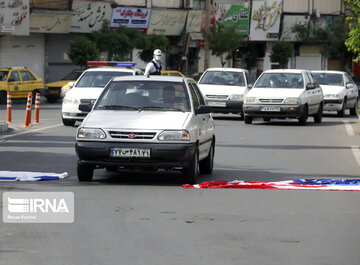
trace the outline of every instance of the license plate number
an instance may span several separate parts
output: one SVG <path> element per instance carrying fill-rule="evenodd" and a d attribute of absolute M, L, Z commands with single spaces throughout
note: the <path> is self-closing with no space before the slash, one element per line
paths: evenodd
<path fill-rule="evenodd" d="M 274 112 L 280 112 L 281 110 L 281 108 L 279 107 L 261 107 L 260 109 L 261 111 Z"/>
<path fill-rule="evenodd" d="M 215 102 L 212 101 L 208 102 L 209 107 L 210 106 L 219 107 L 226 107 L 226 102 Z"/>
<path fill-rule="evenodd" d="M 52 94 L 58 94 L 59 92 L 55 90 L 50 90 L 49 93 Z"/>
<path fill-rule="evenodd" d="M 116 157 L 131 158 L 135 157 L 146 158 L 150 158 L 150 149 L 132 148 L 111 148 L 110 151 L 110 157 Z"/>

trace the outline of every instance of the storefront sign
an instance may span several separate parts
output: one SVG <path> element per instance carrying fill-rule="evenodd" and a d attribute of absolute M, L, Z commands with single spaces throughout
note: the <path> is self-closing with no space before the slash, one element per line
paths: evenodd
<path fill-rule="evenodd" d="M 282 30 L 281 39 L 285 40 L 286 41 L 297 41 L 297 34 L 292 32 L 292 27 L 293 29 L 294 25 L 307 25 L 309 22 L 309 16 L 299 16 L 289 15 L 285 15 L 283 18 Z"/>
<path fill-rule="evenodd" d="M 122 26 L 124 26 L 130 28 L 139 28 L 144 33 L 146 33 L 150 19 L 151 9 L 144 8 L 124 7 L 118 7 L 113 10 L 113 13 L 111 21 L 111 28 L 116 28 Z"/>
<path fill-rule="evenodd" d="M 248 35 L 249 25 L 249 21 L 250 11 L 249 7 L 247 8 L 241 5 L 220 4 L 217 6 L 216 15 L 216 19 L 217 21 L 225 26 L 232 26 L 237 25 L 236 30 L 239 34 L 244 35 Z"/>
<path fill-rule="evenodd" d="M 173 36 L 180 36 L 183 32 L 186 21 L 187 11 L 179 10 L 154 10 L 153 8 L 151 15 L 150 21 L 148 29 L 147 34 L 159 34 Z"/>
<path fill-rule="evenodd" d="M 205 30 L 206 16 L 206 11 L 204 10 L 190 10 L 188 14 L 186 30 L 188 32 L 200 32 L 204 30 Z M 210 25 L 213 25 L 215 21 L 215 11 L 210 11 Z"/>
<path fill-rule="evenodd" d="M 31 15 L 30 26 L 30 32 L 35 33 L 69 33 L 70 28 L 72 20 L 72 15 L 70 14 L 59 14 L 39 12 L 39 13 L 33 11 Z"/>
<path fill-rule="evenodd" d="M 275 42 L 278 38 L 280 26 L 280 21 L 282 9 L 282 0 L 253 0 L 252 5 L 251 23 L 250 30 L 250 40 L 259 41 L 274 40 Z M 278 33 L 276 35 L 271 33 Z"/>
<path fill-rule="evenodd" d="M 111 20 L 112 13 L 111 2 L 95 1 L 74 1 L 73 3 L 72 8 L 74 12 L 70 31 L 73 32 L 86 33 L 90 33 L 90 32 L 99 30 L 102 26 L 103 22 L 105 19 L 109 21 Z"/>
<path fill-rule="evenodd" d="M 23 0 L 21 1 L 0 1 L 0 35 L 8 34 L 17 35 L 29 35 L 29 24 L 30 19 L 29 0 Z"/>

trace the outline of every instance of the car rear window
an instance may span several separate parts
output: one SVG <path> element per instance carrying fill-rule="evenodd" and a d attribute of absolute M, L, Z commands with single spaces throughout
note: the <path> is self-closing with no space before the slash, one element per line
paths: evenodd
<path fill-rule="evenodd" d="M 241 86 L 245 86 L 245 81 L 242 72 L 224 71 L 207 71 L 201 79 L 199 83 L 200 84 L 209 84 L 220 85 Z"/>
<path fill-rule="evenodd" d="M 263 73 L 259 78 L 254 87 L 257 88 L 304 88 L 304 83 L 303 78 L 301 73 Z"/>
<path fill-rule="evenodd" d="M 131 72 L 108 71 L 88 71 L 90 72 L 85 72 L 77 83 L 75 87 L 105 87 L 106 84 L 113 78 L 118 76 L 122 76 L 133 75 L 133 73 Z"/>

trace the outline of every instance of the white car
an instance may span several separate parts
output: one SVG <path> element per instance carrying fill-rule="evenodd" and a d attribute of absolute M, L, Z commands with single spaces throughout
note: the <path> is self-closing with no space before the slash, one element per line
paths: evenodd
<path fill-rule="evenodd" d="M 107 83 L 113 78 L 117 76 L 138 75 L 143 75 L 143 72 L 139 69 L 131 67 L 127 64 L 124 68 L 119 62 L 106 63 L 102 64 L 99 62 L 95 66 L 102 66 L 118 64 L 118 67 L 103 67 L 91 68 L 85 71 L 78 79 L 75 84 L 71 82 L 67 84 L 72 88 L 65 94 L 62 105 L 62 121 L 65 126 L 73 126 L 78 121 L 82 121 L 88 113 L 79 110 L 79 104 L 89 102 L 94 104 L 100 94 Z M 96 62 L 93 62 L 88 65 L 91 65 Z"/>
<path fill-rule="evenodd" d="M 113 171 L 124 168 L 133 168 L 149 170 L 165 169 L 182 171 L 185 183 L 194 183 L 199 169 L 201 173 L 208 174 L 212 173 L 215 147 L 214 122 L 211 115 L 211 107 L 207 106 L 203 97 L 194 79 L 181 77 L 149 76 L 134 76 L 132 77 L 116 77 L 106 86 L 93 108 L 90 103 L 80 103 L 80 109 L 87 112 L 91 110 L 78 128 L 76 138 L 76 153 L 78 157 L 77 173 L 79 181 L 92 181 L 94 169 L 103 168 Z"/>
<path fill-rule="evenodd" d="M 236 68 L 208 68 L 201 76 L 198 82 L 198 86 L 205 97 L 208 105 L 212 107 L 212 113 L 239 113 L 243 118 L 243 103 L 244 97 L 252 85 L 248 70 Z"/>
<path fill-rule="evenodd" d="M 316 81 L 321 85 L 324 95 L 324 111 L 337 111 L 337 115 L 341 117 L 345 116 L 345 110 L 349 109 L 351 115 L 357 115 L 358 101 L 358 89 L 356 85 L 353 81 L 351 77 L 345 72 L 341 71 L 311 71 Z"/>
<path fill-rule="evenodd" d="M 288 118 L 297 119 L 301 125 L 305 125 L 309 116 L 313 116 L 315 124 L 322 122 L 323 106 L 323 93 L 321 87 L 314 79 L 310 71 L 306 70 L 289 69 L 283 70 L 269 70 L 265 71 L 259 76 L 251 90 L 246 95 L 244 104 L 245 124 L 251 124 L 254 118 L 263 118 L 264 121 L 269 121 L 273 118 Z"/>

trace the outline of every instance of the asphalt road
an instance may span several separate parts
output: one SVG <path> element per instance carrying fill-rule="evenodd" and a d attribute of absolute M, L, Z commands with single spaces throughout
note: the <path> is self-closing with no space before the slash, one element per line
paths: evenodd
<path fill-rule="evenodd" d="M 0 170 L 69 173 L 69 178 L 57 181 L 29 182 L 1 182 L 0 191 L 72 191 L 75 196 L 75 221 L 71 224 L 14 224 L 0 223 L 0 264 L 152 264 L 156 265 L 169 264 L 291 264 L 358 265 L 360 261 L 360 217 L 360 192 L 320 191 L 242 190 L 220 189 L 216 190 L 192 189 L 183 189 L 180 175 L 171 173 L 109 172 L 96 169 L 93 183 L 78 183 L 76 175 L 76 159 L 74 147 L 74 137 L 77 127 L 64 127 L 61 123 L 60 104 L 41 104 L 40 123 L 25 129 L 21 127 L 24 121 L 25 107 L 17 103 L 13 108 L 13 121 L 8 132 L 0 134 Z M 215 170 L 211 176 L 200 176 L 198 182 L 213 180 L 240 180 L 273 181 L 300 178 L 360 178 L 360 164 L 359 154 L 360 126 L 359 119 L 348 116 L 339 118 L 329 112 L 320 124 L 313 124 L 311 117 L 307 126 L 298 126 L 296 121 L 278 120 L 269 123 L 257 120 L 251 125 L 245 125 L 236 115 L 216 115 L 216 139 Z M 0 105 L 0 120 L 6 119 L 5 107 Z"/>

